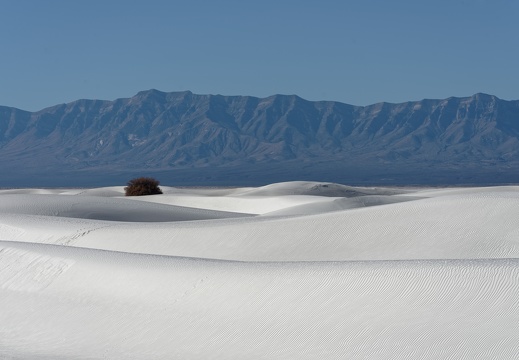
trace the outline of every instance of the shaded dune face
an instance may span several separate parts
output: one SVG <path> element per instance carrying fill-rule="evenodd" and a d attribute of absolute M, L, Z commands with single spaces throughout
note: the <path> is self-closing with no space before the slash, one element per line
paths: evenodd
<path fill-rule="evenodd" d="M 125 199 L 94 196 L 83 197 L 79 196 L 68 196 L 51 194 L 41 195 L 17 194 L 7 194 L 2 196 L 2 203 L 0 203 L 0 212 L 15 214 L 36 215 L 55 217 L 101 220 L 110 221 L 135 222 L 163 222 L 186 221 L 216 219 L 245 216 L 238 213 L 229 213 L 222 211 L 210 210 L 176 206 L 172 205 L 150 204 L 146 202 L 133 202 Z"/>
<path fill-rule="evenodd" d="M 513 359 L 519 349 L 519 187 L 459 188 L 439 189 L 359 188 L 330 183 L 290 182 L 256 188 L 198 189 L 163 187 L 164 195 L 125 198 L 122 187 L 87 189 L 17 189 L 0 191 L 0 359 L 161 359 L 184 358 L 217 359 L 251 358 L 260 359 Z"/>

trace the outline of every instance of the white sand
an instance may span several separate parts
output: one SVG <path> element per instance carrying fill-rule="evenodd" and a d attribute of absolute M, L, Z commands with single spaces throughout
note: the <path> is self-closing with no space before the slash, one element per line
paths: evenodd
<path fill-rule="evenodd" d="M 298 182 L 239 189 L 181 189 L 164 187 L 164 195 L 124 198 L 123 187 L 92 189 L 34 189 L 0 190 L 0 359 L 515 359 L 519 353 L 519 187 L 416 189 L 355 188 L 334 184 Z"/>

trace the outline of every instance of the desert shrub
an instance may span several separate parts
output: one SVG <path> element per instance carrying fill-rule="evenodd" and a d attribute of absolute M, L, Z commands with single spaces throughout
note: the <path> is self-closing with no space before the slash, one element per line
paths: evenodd
<path fill-rule="evenodd" d="M 136 178 L 129 181 L 124 189 L 126 196 L 137 196 L 148 195 L 161 194 L 163 193 L 159 186 L 159 181 L 155 179 L 147 177 L 139 177 L 141 178 Z"/>

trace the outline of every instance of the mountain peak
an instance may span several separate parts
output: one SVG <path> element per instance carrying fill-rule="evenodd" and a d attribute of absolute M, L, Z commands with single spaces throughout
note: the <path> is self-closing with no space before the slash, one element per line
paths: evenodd
<path fill-rule="evenodd" d="M 498 100 L 500 99 L 495 96 L 484 93 L 476 93 L 470 98 L 472 98 L 479 101 L 493 101 Z"/>
<path fill-rule="evenodd" d="M 138 97 L 140 97 L 152 95 L 163 95 L 167 93 L 156 89 L 150 89 L 148 90 L 139 91 L 135 96 Z"/>
<path fill-rule="evenodd" d="M 131 98 L 142 99 L 159 99 L 166 100 L 167 97 L 175 97 L 188 95 L 192 95 L 194 94 L 190 91 L 169 92 L 165 92 L 155 89 L 151 89 L 147 90 L 141 91 Z"/>

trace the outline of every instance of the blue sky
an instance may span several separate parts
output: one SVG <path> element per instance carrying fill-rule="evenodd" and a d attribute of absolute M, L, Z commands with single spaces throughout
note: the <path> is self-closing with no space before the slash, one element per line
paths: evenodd
<path fill-rule="evenodd" d="M 0 0 L 1 9 L 0 18 L 0 104 L 32 111 L 82 98 L 111 100 L 135 95 L 138 91 L 154 88 L 163 91 L 189 90 L 201 94 L 248 95 L 263 97 L 275 94 L 296 94 L 308 100 L 334 100 L 356 105 L 366 105 L 382 101 L 393 102 L 471 95 L 478 92 L 490 93 L 506 100 L 519 99 L 519 0 L 439 0 L 435 1 L 407 0 L 354 0 L 350 1 L 266 0 L 257 1 L 237 0 L 144 1 L 76 0 Z"/>

